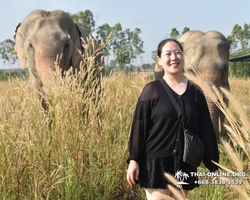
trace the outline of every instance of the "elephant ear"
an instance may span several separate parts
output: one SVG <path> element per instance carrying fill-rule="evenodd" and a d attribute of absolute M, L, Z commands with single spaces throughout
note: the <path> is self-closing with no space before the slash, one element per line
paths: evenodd
<path fill-rule="evenodd" d="M 16 28 L 14 36 L 15 44 L 14 50 L 16 51 L 18 59 L 19 59 L 21 67 L 23 68 L 21 69 L 24 69 L 26 65 L 26 57 L 24 49 L 24 36 L 21 34 L 20 29 L 21 23 L 19 23 Z"/>
<path fill-rule="evenodd" d="M 82 45 L 82 41 L 81 36 L 86 42 L 86 38 L 82 35 L 84 35 L 83 32 L 83 28 L 79 27 L 77 24 L 75 24 L 78 35 L 77 37 L 79 38 L 75 38 L 76 43 L 77 41 L 76 47 L 80 49 L 82 52 L 83 54 L 83 50 L 84 50 Z M 79 43 L 78 41 L 79 39 Z"/>
<path fill-rule="evenodd" d="M 227 42 L 230 48 L 232 41 L 226 38 Z"/>
<path fill-rule="evenodd" d="M 90 44 L 89 49 L 90 47 L 92 52 L 94 50 L 96 51 L 97 46 L 97 42 L 93 36 L 84 29 L 80 27 L 76 24 L 75 23 L 78 32 L 79 34 L 79 40 L 75 40 L 76 47 L 81 50 L 82 54 L 84 54 L 84 50 L 83 43 L 82 39 L 87 43 L 90 36 L 94 39 L 94 43 L 95 49 L 92 49 L 92 47 Z M 96 63 L 102 63 L 103 66 L 104 64 L 103 59 L 103 55 L 102 51 L 98 51 L 100 52 L 95 52 L 96 54 Z M 77 51 L 76 54 L 77 54 L 74 58 L 74 54 L 72 58 L 73 64 L 75 67 L 74 60 L 78 61 L 77 62 L 82 59 L 82 58 Z M 77 42 L 78 41 L 80 42 Z"/>
<path fill-rule="evenodd" d="M 76 31 L 77 33 L 75 37 L 76 38 L 72 38 L 76 48 L 80 50 L 81 52 L 81 56 L 78 51 L 74 51 L 74 53 L 72 55 L 71 62 L 74 67 L 78 66 L 80 62 L 81 59 L 82 61 L 82 56 L 84 52 L 84 49 L 82 45 L 82 41 L 81 37 L 83 37 L 85 39 L 82 35 L 82 30 L 81 32 L 82 27 L 81 29 L 76 23 L 75 25 Z"/>

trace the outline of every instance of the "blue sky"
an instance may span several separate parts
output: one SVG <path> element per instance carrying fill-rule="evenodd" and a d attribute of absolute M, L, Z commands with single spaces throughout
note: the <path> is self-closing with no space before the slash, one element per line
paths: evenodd
<path fill-rule="evenodd" d="M 112 26 L 119 22 L 123 29 L 130 28 L 128 29 L 140 28 L 142 32 L 140 36 L 144 42 L 144 54 L 142 54 L 143 59 L 137 60 L 138 64 L 147 63 L 152 63 L 151 52 L 156 49 L 159 42 L 169 36 L 172 28 L 176 28 L 181 33 L 184 27 L 188 27 L 192 30 L 197 30 L 206 31 L 215 30 L 220 32 L 226 36 L 230 35 L 233 27 L 236 23 L 243 27 L 244 22 L 250 23 L 250 1 L 216 0 L 203 1 L 197 0 L 137 0 L 89 0 L 29 0 L 5 0 L 1 2 L 0 13 L 0 25 L 1 29 L 0 38 L 0 42 L 8 38 L 13 39 L 13 35 L 17 24 L 23 20 L 29 13 L 37 9 L 52 10 L 61 10 L 72 13 L 72 14 L 87 9 L 91 10 L 94 15 L 97 25 L 97 27 L 106 23 Z M 3 65 L 0 60 L 0 68 L 8 68 L 8 65 Z M 100 17 L 96 20 L 97 14 Z"/>

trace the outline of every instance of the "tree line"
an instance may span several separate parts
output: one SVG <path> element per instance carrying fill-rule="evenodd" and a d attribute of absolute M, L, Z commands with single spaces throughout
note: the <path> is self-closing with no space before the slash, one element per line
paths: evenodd
<path fill-rule="evenodd" d="M 124 30 L 119 22 L 113 26 L 111 26 L 107 23 L 104 24 L 96 28 L 96 22 L 95 22 L 93 13 L 89 9 L 72 14 L 68 12 L 67 13 L 75 22 L 79 26 L 83 28 L 95 37 L 99 44 L 102 40 L 106 41 L 112 31 L 112 41 L 103 50 L 105 58 L 106 69 L 106 73 L 110 73 L 111 69 L 116 69 L 120 71 L 126 70 L 133 71 L 134 65 L 137 65 L 137 60 L 144 51 L 143 48 L 143 42 L 140 36 L 141 31 L 138 27 L 133 30 L 128 28 Z M 9 67 L 17 62 L 17 56 L 14 50 L 14 41 L 10 39 L 6 39 L 0 43 L 0 55 L 2 60 L 4 64 L 9 66 Z M 112 56 L 113 60 L 108 59 Z"/>
<path fill-rule="evenodd" d="M 138 67 L 142 70 L 151 70 L 153 71 L 157 56 L 156 50 L 152 51 L 151 56 L 153 63 L 146 63 L 141 66 L 138 66 L 137 61 L 144 52 L 143 47 L 144 41 L 140 38 L 141 31 L 139 27 L 132 30 L 128 28 L 124 29 L 120 23 L 111 26 L 107 23 L 100 26 L 96 27 L 96 22 L 93 14 L 89 9 L 72 14 L 68 12 L 69 16 L 74 20 L 77 25 L 83 28 L 93 35 L 100 44 L 101 40 L 105 41 L 112 32 L 112 40 L 110 44 L 103 49 L 103 51 L 105 58 L 105 68 L 106 74 L 109 74 L 111 70 L 126 71 L 138 71 Z M 231 33 L 227 38 L 231 40 L 232 42 L 230 50 L 230 58 L 246 55 L 250 54 L 250 24 L 244 23 L 243 27 L 237 24 L 235 24 Z M 17 57 L 14 51 L 14 41 L 10 39 L 6 39 L 0 43 L 0 55 L 4 64 L 9 66 L 17 62 Z M 243 77 L 250 77 L 250 62 L 245 62 L 243 63 L 230 63 L 230 73 L 232 76 Z M 172 28 L 170 36 L 175 39 L 191 29 L 185 27 L 181 33 L 176 28 Z M 110 56 L 114 59 L 109 60 Z"/>
<path fill-rule="evenodd" d="M 7 70 L 0 69 L 0 81 L 6 81 L 13 78 L 17 78 L 23 80 L 28 80 L 28 69 L 26 68 L 27 69 L 22 70 L 24 69 Z"/>
<path fill-rule="evenodd" d="M 250 23 L 244 23 L 244 25 L 242 26 L 235 24 L 231 33 L 227 38 L 232 41 L 232 43 L 230 49 L 230 58 L 241 57 L 239 56 L 249 55 L 250 53 Z M 240 77 L 244 77 L 245 78 L 250 76 L 250 62 L 248 61 L 242 61 L 240 62 L 230 63 L 230 69 L 229 71 L 232 76 Z"/>

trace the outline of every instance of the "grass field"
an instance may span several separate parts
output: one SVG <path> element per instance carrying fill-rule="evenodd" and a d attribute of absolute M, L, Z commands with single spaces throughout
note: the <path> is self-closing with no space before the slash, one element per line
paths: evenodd
<path fill-rule="evenodd" d="M 102 97 L 97 101 L 93 101 L 91 95 L 91 88 L 79 87 L 76 81 L 69 78 L 65 80 L 58 78 L 58 82 L 47 97 L 50 108 L 48 112 L 43 112 L 39 102 L 36 98 L 28 82 L 17 80 L 6 82 L 0 82 L 0 199 L 89 199 L 93 200 L 104 199 L 144 199 L 144 193 L 136 185 L 132 190 L 126 181 L 126 171 L 127 167 L 126 160 L 128 156 L 128 141 L 134 109 L 140 93 L 143 87 L 150 79 L 143 75 L 139 75 L 131 77 L 122 75 L 113 75 L 102 79 Z M 190 193 L 189 199 L 220 200 L 226 199 L 231 200 L 247 198 L 245 192 L 249 193 L 249 180 L 245 180 L 241 188 L 233 188 L 227 185 L 202 185 Z M 231 93 L 241 105 L 247 107 L 250 103 L 250 80 L 230 78 Z M 233 150 L 241 163 L 241 170 L 245 172 L 249 179 L 250 161 L 242 146 L 238 143 Z M 228 154 L 229 150 L 221 146 L 220 164 L 234 171 L 239 170 L 233 157 Z M 229 109 L 234 115 L 239 116 L 237 107 L 230 101 Z M 243 142 L 249 150 L 249 138 L 243 138 Z M 198 169 L 202 172 L 207 170 L 203 165 Z M 246 116 L 249 124 L 249 111 L 245 110 Z M 249 135 L 249 129 L 245 131 Z"/>

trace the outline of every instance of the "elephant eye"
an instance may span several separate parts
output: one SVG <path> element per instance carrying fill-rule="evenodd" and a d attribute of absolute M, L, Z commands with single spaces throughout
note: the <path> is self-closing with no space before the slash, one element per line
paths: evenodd
<path fill-rule="evenodd" d="M 68 50 L 70 46 L 69 43 L 66 43 L 64 47 L 64 51 L 67 51 Z"/>
<path fill-rule="evenodd" d="M 33 46 L 30 42 L 29 47 L 31 49 L 33 49 Z"/>

